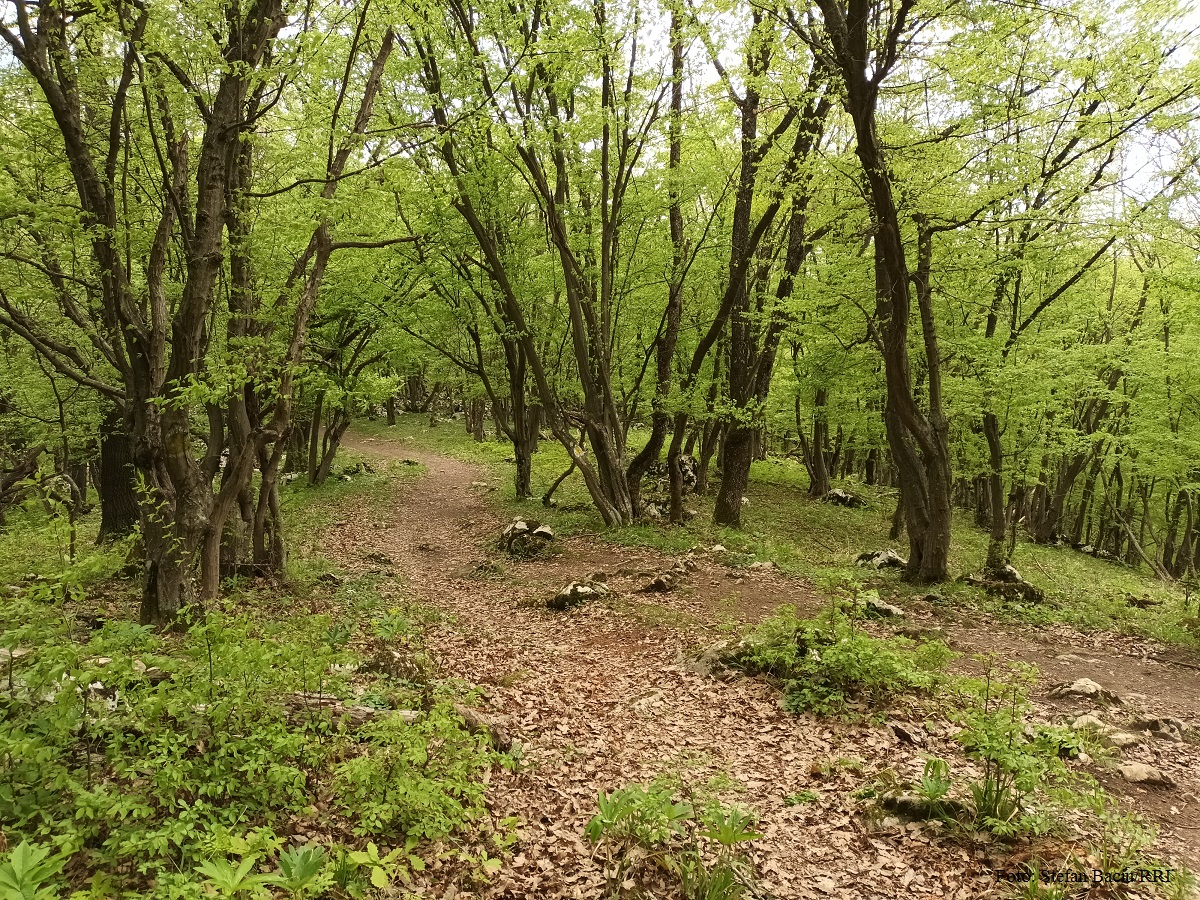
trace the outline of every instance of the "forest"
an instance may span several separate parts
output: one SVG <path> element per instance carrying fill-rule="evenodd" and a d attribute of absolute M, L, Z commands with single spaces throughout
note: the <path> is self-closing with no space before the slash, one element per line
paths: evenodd
<path fill-rule="evenodd" d="M 0 900 L 126 897 L 727 898 L 1193 896 L 1200 862 L 1200 199 L 1200 18 L 1175 0 L 507 0 L 334 0 L 4 0 L 0 35 Z"/>

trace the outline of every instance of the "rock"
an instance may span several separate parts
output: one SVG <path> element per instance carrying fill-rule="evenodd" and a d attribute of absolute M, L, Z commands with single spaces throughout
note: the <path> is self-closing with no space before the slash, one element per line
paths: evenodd
<path fill-rule="evenodd" d="M 1148 595 L 1144 595 L 1139 597 L 1130 593 L 1125 593 L 1125 602 L 1129 605 L 1139 609 L 1147 609 L 1161 605 L 1162 601 L 1153 599 Z"/>
<path fill-rule="evenodd" d="M 1096 682 L 1087 678 L 1080 678 L 1074 682 L 1060 684 L 1052 687 L 1048 692 L 1048 696 L 1055 699 L 1066 699 L 1079 698 L 1106 705 L 1118 705 L 1122 702 L 1116 694 L 1104 688 Z"/>
<path fill-rule="evenodd" d="M 1114 731 L 1105 735 L 1103 741 L 1108 745 L 1120 749 L 1124 749 L 1142 743 L 1142 738 L 1138 735 L 1128 732 Z"/>
<path fill-rule="evenodd" d="M 1149 732 L 1154 738 L 1175 742 L 1183 742 L 1185 738 L 1186 725 L 1178 719 L 1167 717 L 1157 718 L 1139 718 L 1130 723 L 1129 729 L 1134 732 Z"/>
<path fill-rule="evenodd" d="M 677 585 L 678 577 L 673 571 L 667 571 L 656 576 L 649 582 L 637 591 L 640 593 L 664 593 L 672 591 Z"/>
<path fill-rule="evenodd" d="M 610 593 L 608 586 L 602 582 L 573 581 L 546 603 L 547 608 L 560 611 L 580 606 L 587 602 L 596 598 Z"/>
<path fill-rule="evenodd" d="M 896 635 L 918 641 L 945 641 L 947 637 L 945 629 L 938 627 L 931 627 L 912 625 L 907 625 L 896 630 Z"/>
<path fill-rule="evenodd" d="M 1030 603 L 1039 603 L 1045 600 L 1045 593 L 1035 586 L 1023 580 L 1015 568 L 1008 565 L 996 570 L 987 570 L 975 575 L 968 575 L 963 580 L 968 584 L 982 588 L 985 592 L 1009 600 Z"/>
<path fill-rule="evenodd" d="M 1080 765 L 1087 766 L 1092 764 L 1093 760 L 1089 754 L 1081 750 L 1077 755 L 1076 760 Z"/>
<path fill-rule="evenodd" d="M 1159 786 L 1174 786 L 1174 781 L 1156 768 L 1147 764 L 1134 762 L 1122 765 L 1119 770 L 1123 778 L 1132 783 Z"/>
<path fill-rule="evenodd" d="M 848 508 L 862 508 L 866 506 L 866 502 L 862 497 L 840 488 L 834 488 L 821 498 L 821 501 Z"/>
<path fill-rule="evenodd" d="M 680 664 L 683 669 L 704 677 L 714 677 L 727 668 L 727 655 L 730 649 L 725 643 L 702 650 L 698 655 L 685 657 Z"/>
<path fill-rule="evenodd" d="M 919 745 L 924 742 L 916 729 L 912 725 L 905 726 L 895 722 L 890 722 L 889 727 L 898 740 L 909 745 Z"/>
<path fill-rule="evenodd" d="M 550 527 L 535 521 L 527 521 L 517 516 L 502 532 L 499 542 L 499 547 L 510 555 L 516 557 L 529 557 L 538 555 L 554 538 L 554 533 Z"/>
<path fill-rule="evenodd" d="M 886 568 L 906 568 L 908 562 L 891 549 L 868 551 L 861 554 L 855 560 L 856 565 L 869 567 L 879 570 Z"/>
<path fill-rule="evenodd" d="M 1072 724 L 1073 730 L 1093 730 L 1102 733 L 1109 731 L 1110 727 L 1095 715 L 1089 714 L 1085 714 L 1075 719 Z"/>
<path fill-rule="evenodd" d="M 12 648 L 14 649 L 0 647 L 0 664 L 6 664 L 27 655 L 32 652 L 31 648 L 23 647 Z"/>
<path fill-rule="evenodd" d="M 709 548 L 708 552 L 711 554 L 722 554 L 728 552 L 726 547 L 721 544 L 714 544 Z"/>
<path fill-rule="evenodd" d="M 695 570 L 696 564 L 689 554 L 675 562 L 670 569 L 654 576 L 651 581 L 637 591 L 641 593 L 658 593 L 672 591 L 690 573 Z"/>
<path fill-rule="evenodd" d="M 998 569 L 989 571 L 988 574 L 992 576 L 994 580 L 1010 583 L 1019 583 L 1023 580 L 1018 571 L 1011 565 L 1007 564 Z"/>
<path fill-rule="evenodd" d="M 875 597 L 868 597 L 864 604 L 864 615 L 870 618 L 887 618 L 894 617 L 899 618 L 904 617 L 905 613 L 901 608 Z"/>
<path fill-rule="evenodd" d="M 778 571 L 778 566 L 772 561 L 757 561 L 750 564 L 747 568 L 751 571 Z"/>
<path fill-rule="evenodd" d="M 917 821 L 946 817 L 959 818 L 967 815 L 969 811 L 965 805 L 959 801 L 944 798 L 938 801 L 932 801 L 916 794 L 902 793 L 886 795 L 880 799 L 879 803 L 882 808 L 902 818 Z"/>

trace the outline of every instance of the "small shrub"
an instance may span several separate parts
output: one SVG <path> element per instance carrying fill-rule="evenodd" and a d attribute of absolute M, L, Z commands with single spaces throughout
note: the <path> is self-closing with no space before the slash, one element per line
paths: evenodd
<path fill-rule="evenodd" d="M 677 799 L 678 787 L 661 778 L 647 787 L 632 785 L 598 797 L 598 811 L 587 826 L 585 834 L 592 843 L 607 843 L 618 862 L 614 884 L 619 885 L 638 875 L 639 867 L 649 865 L 676 877 L 686 900 L 739 900 L 747 895 L 752 883 L 752 867 L 737 847 L 762 836 L 753 831 L 755 819 L 753 812 L 724 804 L 714 798 L 698 803 L 695 797 Z"/>
<path fill-rule="evenodd" d="M 752 632 L 736 655 L 732 664 L 749 674 L 765 674 L 783 681 L 786 708 L 795 713 L 810 711 L 824 716 L 850 713 L 853 708 L 876 708 L 901 693 L 932 691 L 939 683 L 942 671 L 954 654 L 941 642 L 917 643 L 904 638 L 876 639 L 856 627 L 853 621 L 835 609 L 815 619 L 798 618 L 794 607 L 784 607 Z"/>
<path fill-rule="evenodd" d="M 361 728 L 358 737 L 365 740 L 360 753 L 337 767 L 334 788 L 344 812 L 354 820 L 356 834 L 377 835 L 398 832 L 437 840 L 469 824 L 483 814 L 483 784 L 478 780 L 482 770 L 492 764 L 485 735 L 470 735 L 460 724 L 449 702 L 437 706 L 413 726 L 392 715 L 383 717 Z"/>
<path fill-rule="evenodd" d="M 1059 758 L 1060 747 L 1055 736 L 1025 724 L 1029 706 L 1026 696 L 1027 681 L 1017 680 L 1010 684 L 997 683 L 989 673 L 977 700 L 960 713 L 961 730 L 957 738 L 969 754 L 982 764 L 984 777 L 970 786 L 977 825 L 1001 836 L 1010 836 L 1024 830 L 1040 830 L 1029 816 L 1025 804 L 1026 799 L 1045 785 L 1047 778 L 1066 773 Z"/>

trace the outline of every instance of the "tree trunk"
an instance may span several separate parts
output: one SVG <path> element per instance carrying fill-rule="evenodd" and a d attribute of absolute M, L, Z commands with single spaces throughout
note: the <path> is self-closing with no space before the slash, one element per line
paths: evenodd
<path fill-rule="evenodd" d="M 924 221 L 918 221 L 918 265 L 911 279 L 888 165 L 875 128 L 879 85 L 872 72 L 896 53 L 902 30 L 897 28 L 887 34 L 882 48 L 871 41 L 872 17 L 863 12 L 848 16 L 836 0 L 818 0 L 835 61 L 846 89 L 845 106 L 854 124 L 856 154 L 860 162 L 873 217 L 876 307 L 872 327 L 883 356 L 887 397 L 884 419 L 892 457 L 897 467 L 909 541 L 908 579 L 927 583 L 947 579 L 952 508 L 950 494 L 952 479 L 948 441 L 948 424 L 942 407 L 940 357 L 930 295 L 931 232 Z M 910 280 L 915 285 L 921 319 L 928 385 L 928 414 L 921 410 L 914 396 L 907 334 L 911 309 Z"/>
<path fill-rule="evenodd" d="M 113 409 L 106 416 L 100 428 L 100 456 L 99 475 L 97 487 L 101 511 L 101 521 L 98 542 L 113 540 L 129 533 L 137 526 L 139 518 L 137 497 L 135 491 L 135 473 L 133 468 L 128 437 L 123 424 L 123 416 L 119 410 Z"/>
<path fill-rule="evenodd" d="M 321 460 L 320 453 L 320 441 L 323 428 L 325 390 L 319 390 L 316 396 L 309 437 L 307 474 L 308 472 L 308 484 L 313 485 L 320 484 L 324 479 L 318 480 L 318 473 Z"/>
<path fill-rule="evenodd" d="M 999 572 L 1010 563 L 1007 539 L 1007 522 L 1005 498 L 1003 494 L 1003 453 L 999 423 L 995 414 L 989 411 L 983 415 L 983 429 L 988 446 L 990 471 L 987 478 L 986 487 L 988 499 L 989 526 L 989 541 L 984 569 L 990 572 Z"/>

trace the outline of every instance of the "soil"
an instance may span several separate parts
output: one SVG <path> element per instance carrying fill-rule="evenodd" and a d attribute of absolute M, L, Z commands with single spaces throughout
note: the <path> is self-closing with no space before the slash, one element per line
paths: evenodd
<path fill-rule="evenodd" d="M 554 539 L 552 554 L 521 562 L 495 549 L 505 518 L 488 500 L 488 478 L 481 468 L 406 443 L 349 434 L 345 446 L 378 459 L 415 459 L 428 468 L 426 477 L 400 485 L 386 512 L 334 524 L 325 535 L 325 552 L 353 573 L 378 568 L 369 555 L 387 555 L 405 596 L 449 614 L 447 624 L 432 627 L 427 640 L 446 673 L 484 689 L 483 711 L 507 720 L 524 753 L 518 771 L 493 773 L 488 800 L 495 818 L 518 817 L 518 844 L 488 887 L 432 881 L 429 896 L 441 898 L 599 898 L 611 895 L 615 865 L 583 837 L 595 809 L 597 794 L 672 771 L 693 786 L 724 778 L 723 797 L 756 809 L 763 838 L 748 844 L 764 898 L 933 896 L 964 899 L 1009 896 L 1012 889 L 998 883 L 992 869 L 1014 869 L 1035 847 L 949 839 L 937 823 L 904 823 L 865 814 L 870 802 L 851 796 L 887 768 L 903 779 L 918 777 L 930 753 L 951 759 L 955 772 L 969 772 L 949 726 L 921 706 L 900 704 L 883 723 L 844 723 L 785 713 L 775 687 L 754 679 L 718 680 L 694 663 L 695 651 L 728 637 L 733 626 L 756 622 L 780 604 L 793 603 L 811 614 L 828 602 L 811 585 L 775 572 L 732 569 L 703 548 L 692 554 L 698 567 L 677 590 L 653 595 L 637 590 L 677 560 L 658 551 L 609 544 L 596 534 Z M 1092 712 L 1118 725 L 1139 714 L 1169 715 L 1200 727 L 1200 692 L 1195 671 L 1156 660 L 1165 650 L 1138 639 L 1053 628 L 1032 632 L 1002 628 L 980 616 L 956 625 L 923 600 L 906 604 L 906 622 L 944 627 L 954 650 L 1028 661 L 1040 670 L 1037 707 L 1050 720 Z M 1110 762 L 1089 767 L 1108 788 L 1160 829 L 1155 853 L 1193 869 L 1200 865 L 1200 747 L 1147 738 L 1125 758 L 1154 764 L 1176 782 L 1172 788 L 1144 788 L 1122 781 Z M 1046 699 L 1050 684 L 1089 677 L 1123 696 L 1124 705 L 1104 710 Z M 612 593 L 569 612 L 549 612 L 544 603 L 569 582 L 603 572 Z M 665 885 L 648 885 L 646 897 L 672 897 Z M 818 799 L 795 802 L 807 790 Z"/>

